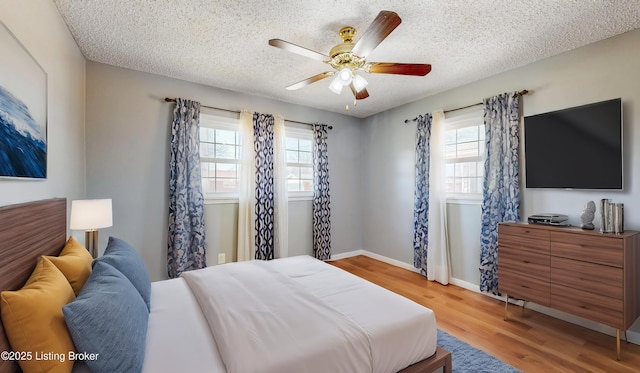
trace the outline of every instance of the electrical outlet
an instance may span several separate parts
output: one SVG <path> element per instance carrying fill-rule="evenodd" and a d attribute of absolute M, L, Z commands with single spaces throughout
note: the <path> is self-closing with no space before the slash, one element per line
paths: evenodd
<path fill-rule="evenodd" d="M 218 264 L 222 264 L 226 262 L 225 255 L 225 253 L 219 253 L 218 256 Z"/>

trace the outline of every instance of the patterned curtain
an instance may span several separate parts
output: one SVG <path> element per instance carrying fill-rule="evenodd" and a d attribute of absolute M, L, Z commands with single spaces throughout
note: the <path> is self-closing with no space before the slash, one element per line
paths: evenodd
<path fill-rule="evenodd" d="M 429 177 L 430 155 L 429 143 L 430 143 L 432 120 L 432 115 L 429 113 L 422 116 L 418 116 L 417 123 L 416 146 L 415 177 L 414 206 L 414 267 L 420 270 L 422 274 L 426 276 L 427 270 L 428 237 L 429 215 Z"/>
<path fill-rule="evenodd" d="M 168 261 L 168 274 L 170 278 L 178 277 L 182 272 L 206 267 L 205 231 L 204 220 L 204 201 L 201 184 L 200 162 L 199 155 L 199 124 L 200 106 L 198 102 L 177 98 L 174 113 L 174 119 L 171 131 L 170 157 L 169 204 Z"/>
<path fill-rule="evenodd" d="M 330 190 L 329 185 L 329 174 L 328 151 L 327 141 L 328 135 L 328 125 L 316 124 L 313 127 L 313 136 L 314 140 L 313 147 L 314 165 L 313 170 L 314 184 L 313 207 L 313 247 L 314 255 L 317 259 L 324 260 L 329 260 L 331 256 Z"/>
<path fill-rule="evenodd" d="M 254 141 L 255 155 L 255 181 L 256 185 L 255 190 L 255 242 L 256 248 L 255 255 L 255 259 L 262 260 L 269 260 L 274 259 L 274 213 L 275 209 L 274 196 L 274 116 L 270 115 L 254 113 L 253 118 Z"/>
<path fill-rule="evenodd" d="M 519 191 L 519 110 L 519 96 L 514 91 L 483 100 L 486 138 L 486 155 L 484 171 L 482 210 L 481 215 L 481 247 L 480 268 L 481 272 L 480 285 L 481 291 L 488 292 L 498 295 L 498 284 L 497 259 L 498 223 L 506 221 L 520 221 L 519 208 L 520 204 Z"/>
<path fill-rule="evenodd" d="M 286 138 L 284 120 L 280 115 L 274 115 L 274 190 L 274 203 L 275 207 L 274 214 L 274 219 L 275 223 L 274 228 L 275 232 L 274 243 L 274 254 L 275 258 L 282 258 L 288 256 L 288 196 L 287 173 L 286 154 Z"/>

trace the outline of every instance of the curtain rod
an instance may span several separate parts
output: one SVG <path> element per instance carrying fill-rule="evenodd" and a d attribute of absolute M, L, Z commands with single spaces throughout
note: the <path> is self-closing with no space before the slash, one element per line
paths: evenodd
<path fill-rule="evenodd" d="M 476 106 L 483 105 L 482 101 L 481 103 L 477 103 L 465 106 L 447 110 L 444 110 L 444 113 L 447 113 L 465 109 L 470 108 Z M 517 91 L 515 95 L 520 96 L 525 95 L 529 93 L 529 91 L 525 89 L 526 90 Z M 419 118 L 416 117 L 412 119 L 406 119 L 403 123 L 408 123 L 414 121 L 415 121 Z"/>
<path fill-rule="evenodd" d="M 227 112 L 239 114 L 241 112 L 237 110 L 233 110 L 222 108 L 203 105 L 201 103 L 201 107 L 203 107 L 211 109 L 219 110 Z M 284 119 L 286 121 L 292 123 L 296 123 L 300 124 L 313 126 L 315 124 L 311 123 L 292 120 Z M 175 103 L 177 99 L 173 98 L 168 98 L 168 97 L 163 100 L 166 102 L 170 102 Z M 333 126 L 328 126 L 328 129 L 331 130 L 333 129 Z"/>

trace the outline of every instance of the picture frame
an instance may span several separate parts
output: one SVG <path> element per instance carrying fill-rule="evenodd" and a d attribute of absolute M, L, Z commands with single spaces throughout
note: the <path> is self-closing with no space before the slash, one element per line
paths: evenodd
<path fill-rule="evenodd" d="M 48 77 L 44 69 L 4 23 L 0 21 L 0 48 L 3 52 L 0 58 L 0 178 L 40 180 L 47 178 Z"/>

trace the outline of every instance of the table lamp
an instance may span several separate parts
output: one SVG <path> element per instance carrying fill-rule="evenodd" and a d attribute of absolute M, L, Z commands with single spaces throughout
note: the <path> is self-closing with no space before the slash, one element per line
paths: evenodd
<path fill-rule="evenodd" d="M 89 200 L 73 200 L 71 206 L 70 230 L 85 230 L 85 247 L 91 254 L 93 258 L 97 258 L 98 250 L 98 229 L 104 228 L 112 226 L 112 199 L 93 199 Z"/>

